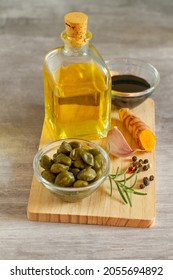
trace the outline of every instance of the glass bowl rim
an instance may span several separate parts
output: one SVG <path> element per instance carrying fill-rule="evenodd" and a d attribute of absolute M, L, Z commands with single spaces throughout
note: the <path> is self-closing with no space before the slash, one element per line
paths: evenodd
<path fill-rule="evenodd" d="M 110 58 L 105 60 L 105 62 L 110 72 L 111 72 L 110 67 L 112 65 L 127 65 L 145 69 L 153 72 L 155 77 L 153 86 L 146 90 L 133 93 L 121 92 L 120 93 L 122 94 L 117 94 L 113 95 L 116 99 L 116 96 L 122 98 L 124 97 L 127 98 L 144 97 L 153 92 L 159 84 L 160 82 L 160 75 L 158 71 L 155 66 L 154 66 L 150 63 L 143 61 L 145 60 L 135 58 L 119 57 L 110 57 Z"/>
<path fill-rule="evenodd" d="M 55 191 L 72 192 L 78 192 L 91 189 L 94 187 L 99 187 L 99 186 L 106 178 L 110 170 L 110 159 L 107 152 L 99 145 L 92 141 L 83 139 L 75 138 L 65 138 L 57 140 L 48 143 L 39 149 L 35 156 L 34 155 L 33 164 L 34 174 L 38 181 L 44 185 L 49 187 L 49 191 L 51 189 Z M 100 150 L 106 161 L 106 168 L 102 175 L 95 181 L 91 183 L 89 183 L 89 186 L 82 187 L 78 188 L 70 187 L 65 187 L 57 186 L 44 179 L 41 175 L 38 168 L 39 166 L 39 160 L 41 156 L 49 146 L 50 148 L 47 152 L 51 151 L 56 143 L 61 142 L 63 141 L 76 141 L 80 142 L 81 141 L 93 145 Z"/>

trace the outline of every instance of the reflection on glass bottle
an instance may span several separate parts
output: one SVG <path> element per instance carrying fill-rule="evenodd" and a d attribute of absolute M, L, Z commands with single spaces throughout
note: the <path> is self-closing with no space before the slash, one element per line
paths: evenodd
<path fill-rule="evenodd" d="M 87 27 L 87 15 L 80 13 L 70 13 L 65 16 L 66 31 L 60 35 L 64 42 L 64 46 L 55 49 L 46 55 L 44 65 L 44 83 L 45 105 L 45 111 L 46 121 L 48 122 L 52 129 L 56 138 L 85 138 L 94 139 L 101 138 L 106 136 L 110 125 L 111 87 L 111 79 L 109 71 L 105 63 L 97 51 L 89 42 L 92 36 L 90 32 L 86 31 Z"/>

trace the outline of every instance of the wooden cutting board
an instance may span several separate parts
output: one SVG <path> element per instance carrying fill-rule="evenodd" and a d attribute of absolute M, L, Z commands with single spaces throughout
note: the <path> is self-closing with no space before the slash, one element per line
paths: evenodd
<path fill-rule="evenodd" d="M 54 222 L 89 224 L 134 227 L 151 227 L 154 223 L 156 212 L 156 191 L 155 180 L 150 183 L 144 190 L 139 190 L 139 184 L 141 183 L 144 176 L 155 175 L 155 150 L 151 153 L 136 153 L 136 157 L 144 159 L 146 158 L 150 161 L 151 168 L 147 171 L 138 173 L 139 182 L 136 188 L 141 192 L 147 192 L 146 196 L 131 195 L 131 198 L 133 206 L 131 207 L 128 205 L 124 204 L 115 186 L 111 197 L 110 192 L 109 181 L 107 180 L 100 186 L 96 192 L 79 202 L 73 203 L 64 202 L 50 192 L 37 181 L 35 177 L 33 177 L 28 204 L 27 213 L 28 219 L 33 221 Z M 144 103 L 133 109 L 133 112 L 149 125 L 154 131 L 155 117 L 154 101 L 151 99 L 147 99 Z M 115 107 L 112 107 L 112 126 L 116 125 L 123 133 L 127 141 L 132 147 L 136 147 L 136 145 L 126 129 L 123 126 L 119 119 L 117 111 Z M 111 173 L 115 172 L 118 166 L 123 170 L 128 167 L 131 161 L 131 157 L 125 158 L 116 158 L 111 157 Z M 44 123 L 39 148 L 40 148 L 47 143 L 54 140 L 54 138 L 45 121 Z M 106 147 L 106 139 L 103 139 L 95 141 L 104 148 Z"/>

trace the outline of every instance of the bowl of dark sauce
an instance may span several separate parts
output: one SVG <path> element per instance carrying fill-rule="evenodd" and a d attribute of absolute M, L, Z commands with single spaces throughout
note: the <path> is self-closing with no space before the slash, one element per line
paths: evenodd
<path fill-rule="evenodd" d="M 128 58 L 114 58 L 107 61 L 106 62 L 111 74 L 112 82 L 112 104 L 118 107 L 128 107 L 132 108 L 139 105 L 149 97 L 154 92 L 160 81 L 160 77 L 159 73 L 156 68 L 152 65 L 141 60 Z"/>

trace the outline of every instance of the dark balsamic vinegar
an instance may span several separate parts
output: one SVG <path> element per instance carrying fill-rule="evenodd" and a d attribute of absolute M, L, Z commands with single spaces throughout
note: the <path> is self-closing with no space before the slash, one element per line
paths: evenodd
<path fill-rule="evenodd" d="M 112 76 L 112 90 L 119 92 L 131 93 L 135 93 L 147 90 L 148 89 L 151 87 L 149 83 L 146 80 L 136 76 L 132 75 L 128 75 L 124 74 L 125 75 L 118 75 Z"/>

